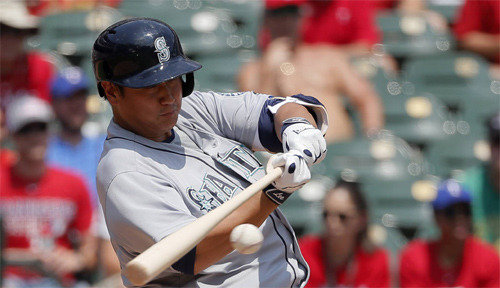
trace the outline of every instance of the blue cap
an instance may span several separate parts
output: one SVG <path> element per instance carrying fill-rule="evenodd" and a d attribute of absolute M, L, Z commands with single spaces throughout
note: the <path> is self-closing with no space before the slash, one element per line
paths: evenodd
<path fill-rule="evenodd" d="M 454 204 L 459 203 L 471 203 L 471 193 L 467 190 L 459 183 L 455 180 L 449 179 L 449 180 L 442 181 L 438 187 L 437 194 L 436 198 L 432 201 L 432 205 L 435 210 L 441 210 L 446 208 Z"/>
<path fill-rule="evenodd" d="M 51 87 L 51 92 L 53 99 L 62 99 L 67 98 L 71 96 L 76 92 L 82 90 L 88 90 L 89 83 L 87 78 L 84 73 L 80 68 L 76 67 L 70 67 L 60 70 L 52 82 Z"/>

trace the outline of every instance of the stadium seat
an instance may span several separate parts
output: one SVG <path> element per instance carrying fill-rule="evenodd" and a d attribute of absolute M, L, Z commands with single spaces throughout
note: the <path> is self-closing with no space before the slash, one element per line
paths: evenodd
<path fill-rule="evenodd" d="M 166 22 L 173 27 L 179 36 L 185 53 L 189 54 L 208 54 L 225 50 L 244 48 L 245 46 L 253 47 L 255 41 L 248 46 L 248 39 L 237 33 L 237 25 L 228 13 L 229 10 L 217 9 L 208 1 L 169 1 L 165 0 L 145 1 L 126 0 L 121 3 L 119 9 L 124 15 L 138 17 L 149 17 L 159 19 Z"/>
<path fill-rule="evenodd" d="M 382 14 L 377 17 L 378 24 L 383 34 L 383 43 L 388 53 L 398 58 L 413 57 L 420 55 L 427 55 L 440 54 L 453 48 L 454 44 L 450 35 L 437 32 L 433 29 L 422 15 L 405 15 L 394 13 L 388 15 Z"/>
<path fill-rule="evenodd" d="M 486 133 L 484 123 L 479 123 L 463 118 L 458 117 L 446 122 L 444 128 L 447 134 L 446 138 L 432 144 L 425 153 L 429 161 L 431 173 L 442 177 L 457 176 L 468 168 L 480 164 L 489 159 L 490 153 L 488 145 L 486 141 Z"/>
<path fill-rule="evenodd" d="M 382 181 L 400 178 L 409 174 L 413 174 L 418 175 L 422 173 L 422 160 L 416 152 L 403 140 L 387 131 L 382 131 L 370 139 L 366 138 L 359 138 L 346 142 L 341 142 L 333 144 L 329 149 L 326 157 L 323 162 L 315 166 L 313 172 L 330 177 L 340 175 L 347 180 L 352 180 L 357 179 L 362 182 L 366 179 L 374 177 Z"/>
<path fill-rule="evenodd" d="M 442 127 L 448 117 L 448 113 L 444 104 L 430 93 L 420 93 L 416 92 L 408 93 L 403 92 L 394 95 L 390 93 L 380 94 L 383 103 L 386 122 L 385 128 L 392 131 L 396 135 L 413 144 L 421 146 L 444 138 L 445 134 Z"/>
<path fill-rule="evenodd" d="M 117 10 L 107 7 L 102 7 L 97 9 L 89 11 L 78 11 L 53 14 L 43 17 L 40 24 L 40 48 L 46 50 L 53 50 L 64 56 L 73 56 L 88 57 L 90 56 L 93 44 L 100 32 L 110 25 L 124 18 Z"/>
<path fill-rule="evenodd" d="M 413 83 L 420 91 L 427 91 L 433 94 L 443 102 L 450 110 L 469 114 L 472 116 L 484 117 L 484 114 L 491 114 L 493 109 L 498 109 L 500 101 L 500 95 L 494 93 L 494 82 L 489 78 L 488 64 L 484 59 L 474 54 L 467 52 L 454 52 L 452 53 L 447 53 L 437 56 L 422 57 L 409 60 L 404 67 L 404 71 L 406 71 L 406 80 Z"/>

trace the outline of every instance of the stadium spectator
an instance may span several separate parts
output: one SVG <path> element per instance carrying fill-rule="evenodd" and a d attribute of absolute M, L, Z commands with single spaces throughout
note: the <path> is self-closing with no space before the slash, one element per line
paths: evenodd
<path fill-rule="evenodd" d="M 91 198 L 94 205 L 97 205 L 97 196 L 95 180 L 96 171 L 102 150 L 105 136 L 101 135 L 94 137 L 89 137 L 82 134 L 82 127 L 87 119 L 88 115 L 86 105 L 86 101 L 88 94 L 89 82 L 84 73 L 79 67 L 68 67 L 60 71 L 52 82 L 51 86 L 52 106 L 60 127 L 58 134 L 53 136 L 49 142 L 47 158 L 50 164 L 72 170 L 83 175 L 86 180 L 91 192 Z"/>
<path fill-rule="evenodd" d="M 314 45 L 300 44 L 298 39 L 299 17 L 299 8 L 296 1 L 278 1 L 268 1 L 263 24 L 269 32 L 272 41 L 260 58 L 247 64 L 241 69 L 238 80 L 240 89 L 244 91 L 251 90 L 272 95 L 293 95 L 299 93 L 313 95 L 324 104 L 327 109 L 332 124 L 325 138 L 329 142 L 348 140 L 354 136 L 354 128 L 350 118 L 344 106 L 341 95 L 346 97 L 360 114 L 362 120 L 364 132 L 369 134 L 382 128 L 384 124 L 383 107 L 381 101 L 370 83 L 355 72 L 344 53 L 329 45 Z"/>
<path fill-rule="evenodd" d="M 324 1 L 308 0 L 306 4 L 307 12 L 304 16 L 301 33 L 302 37 L 302 41 L 308 44 L 316 44 L 320 43 L 336 45 L 340 49 L 350 55 L 355 55 L 364 54 L 370 51 L 372 45 L 378 43 L 380 39 L 378 28 L 375 21 L 375 10 L 370 1 L 364 0 L 350 1 L 352 0 L 328 0 Z"/>
<path fill-rule="evenodd" d="M 310 267 L 311 274 L 306 287 L 390 287 L 389 256 L 384 249 L 376 247 L 368 238 L 367 234 L 368 216 L 368 207 L 358 183 L 352 182 L 347 182 L 340 180 L 336 185 L 326 196 L 323 203 L 323 212 L 325 232 L 323 236 L 306 236 L 299 240 L 299 245 L 303 255 Z"/>
<path fill-rule="evenodd" d="M 38 23 L 38 18 L 29 14 L 24 4 L 20 1 L 1 1 L 0 7 L 0 94 L 1 106 L 5 107 L 11 98 L 17 95 L 29 93 L 48 101 L 50 93 L 50 82 L 54 68 L 47 55 L 34 51 L 27 51 L 24 46 L 27 38 L 36 34 Z"/>
<path fill-rule="evenodd" d="M 496 0 L 466 0 L 459 13 L 454 29 L 455 34 L 460 46 L 464 49 L 475 52 L 485 57 L 495 64 L 500 64 L 500 1 Z"/>
<path fill-rule="evenodd" d="M 500 251 L 500 113 L 495 114 L 487 123 L 489 140 L 491 155 L 490 161 L 485 165 L 468 170 L 465 174 L 465 178 L 464 185 L 472 191 L 473 195 L 472 209 L 473 215 L 473 221 L 476 235 L 486 241 L 495 245 L 498 251 Z"/>
<path fill-rule="evenodd" d="M 86 270 L 95 264 L 95 241 L 89 232 L 92 216 L 92 209 L 87 189 L 82 180 L 71 173 L 47 166 L 45 159 L 48 139 L 48 125 L 51 119 L 50 105 L 36 97 L 22 96 L 13 100 L 7 110 L 7 125 L 12 135 L 19 157 L 17 161 L 8 166 L 0 167 L 0 189 L 2 193 L 2 200 L 0 204 L 0 211 L 4 223 L 6 236 L 5 249 L 2 254 L 7 264 L 4 274 L 5 287 L 52 287 L 73 285 L 75 281 L 75 273 Z"/>
<path fill-rule="evenodd" d="M 492 246 L 472 236 L 471 203 L 471 194 L 455 180 L 446 180 L 438 186 L 436 198 L 432 203 L 436 223 L 441 233 L 439 239 L 432 241 L 415 240 L 409 243 L 401 253 L 400 262 L 400 287 L 500 287 L 500 260 L 498 254 Z"/>

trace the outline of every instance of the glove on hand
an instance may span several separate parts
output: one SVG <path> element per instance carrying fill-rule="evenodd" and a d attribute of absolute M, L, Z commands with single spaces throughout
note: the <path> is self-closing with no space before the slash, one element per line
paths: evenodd
<path fill-rule="evenodd" d="M 264 189 L 265 194 L 274 202 L 281 205 L 292 193 L 308 182 L 311 178 L 311 174 L 308 166 L 300 151 L 292 150 L 286 153 L 278 153 L 270 158 L 267 167 L 268 170 L 281 166 L 284 166 L 284 170 L 282 176 L 276 180 L 271 185 Z"/>
<path fill-rule="evenodd" d="M 298 150 L 304 158 L 308 166 L 319 163 L 325 158 L 327 150 L 326 147 L 326 142 L 320 130 L 316 128 L 304 118 L 298 117 L 290 118 L 283 121 L 282 132 L 282 137 L 283 151 L 286 152 L 293 150 Z"/>

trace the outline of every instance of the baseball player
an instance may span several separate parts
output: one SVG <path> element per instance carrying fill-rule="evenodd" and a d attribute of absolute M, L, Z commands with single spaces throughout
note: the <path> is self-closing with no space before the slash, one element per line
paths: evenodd
<path fill-rule="evenodd" d="M 273 166 L 284 166 L 284 174 L 265 189 L 251 198 L 218 225 L 192 250 L 145 286 L 150 287 L 180 286 L 199 287 L 304 287 L 309 275 L 308 266 L 301 254 L 292 228 L 278 208 L 292 192 L 304 185 L 311 178 L 309 167 L 323 159 L 326 152 L 326 144 L 323 136 L 327 128 L 327 114 L 322 104 L 312 97 L 299 95 L 283 98 L 249 92 L 229 94 L 193 91 L 194 83 L 193 72 L 201 68 L 200 64 L 187 58 L 184 54 L 177 35 L 171 27 L 158 20 L 146 18 L 132 18 L 114 24 L 101 33 L 94 44 L 92 58 L 99 92 L 111 105 L 113 114 L 97 173 L 97 187 L 113 246 L 122 267 L 153 244 L 219 206 L 265 175 L 264 169 L 251 152 L 258 150 L 282 152 L 270 160 Z M 248 223 L 258 226 L 264 236 L 263 246 L 256 254 L 241 255 L 230 247 L 229 234 L 235 226 Z M 133 285 L 122 275 L 125 286 Z"/>

